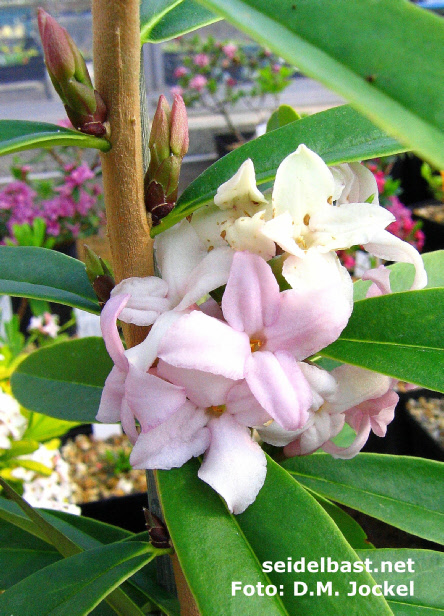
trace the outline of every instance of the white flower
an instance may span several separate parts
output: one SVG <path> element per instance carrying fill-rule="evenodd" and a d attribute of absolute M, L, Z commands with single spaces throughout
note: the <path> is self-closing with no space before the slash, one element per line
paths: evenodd
<path fill-rule="evenodd" d="M 285 158 L 277 170 L 272 197 L 273 219 L 264 225 L 263 233 L 291 255 L 284 262 L 283 275 L 292 286 L 296 271 L 308 266 L 307 261 L 313 258 L 313 252 L 323 255 L 339 249 L 346 249 L 356 245 L 363 245 L 366 250 L 376 256 L 387 260 L 414 263 L 416 274 L 412 289 L 423 288 L 428 281 L 421 257 L 415 248 L 384 230 L 395 218 L 388 210 L 378 205 L 376 184 L 370 171 L 361 166 L 351 165 L 341 165 L 330 170 L 320 157 L 304 145 L 300 145 L 296 151 Z M 352 199 L 364 199 L 360 202 L 351 202 Z M 372 198 L 372 203 L 364 202 Z"/>
<path fill-rule="evenodd" d="M 199 237 L 209 250 L 214 248 L 228 245 L 237 251 L 247 250 L 262 257 L 266 260 L 272 259 L 276 252 L 276 244 L 261 232 L 265 224 L 272 217 L 271 205 L 257 187 L 253 162 L 249 158 L 241 166 L 234 176 L 218 188 L 213 205 L 201 209 L 194 214 L 192 220 L 192 225 Z"/>
<path fill-rule="evenodd" d="M 28 425 L 27 419 L 21 414 L 18 402 L 10 395 L 0 390 L 0 449 L 9 449 L 11 446 L 11 440 L 20 440 L 22 437 Z"/>

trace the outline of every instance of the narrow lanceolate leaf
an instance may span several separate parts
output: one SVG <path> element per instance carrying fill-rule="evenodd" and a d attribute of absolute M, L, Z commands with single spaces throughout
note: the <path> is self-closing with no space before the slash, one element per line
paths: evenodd
<path fill-rule="evenodd" d="M 192 461 L 179 469 L 158 472 L 158 484 L 165 517 L 185 576 L 195 597 L 202 616 L 224 616 L 228 613 L 249 616 L 280 614 L 307 616 L 363 614 L 391 615 L 390 610 L 382 597 L 348 597 L 344 595 L 348 588 L 347 577 L 342 573 L 303 573 L 287 570 L 288 559 L 321 562 L 321 558 L 330 555 L 339 561 L 356 562 L 359 558 L 346 542 L 335 524 L 318 503 L 285 471 L 268 458 L 268 469 L 266 481 L 255 502 L 242 515 L 232 516 L 214 491 L 197 477 L 198 462 Z M 315 594 L 317 582 L 332 582 L 333 597 L 326 593 L 319 596 L 294 596 L 294 581 L 304 581 Z M 261 596 L 257 593 L 247 598 L 241 589 L 247 584 L 255 586 L 259 583 L 277 587 L 277 595 L 273 597 Z M 369 574 L 356 572 L 353 576 L 360 584 L 374 584 Z M 278 562 L 279 572 L 273 566 Z"/>
<path fill-rule="evenodd" d="M 388 523 L 410 533 L 435 542 L 444 543 L 444 500 L 442 496 L 442 479 L 443 463 L 417 458 L 362 453 L 351 460 L 336 460 L 326 454 L 317 454 L 313 456 L 290 458 L 282 464 L 299 482 L 321 495 Z"/>
<path fill-rule="evenodd" d="M 124 581 L 154 558 L 153 549 L 149 544 L 137 542 L 112 544 L 84 552 L 54 563 L 28 577 L 4 592 L 0 597 L 0 613 L 18 616 L 35 616 L 39 614 L 47 616 L 66 614 L 73 616 L 83 616 L 88 613 Z M 131 613 L 142 616 L 143 612 L 138 609 Z M 124 614 L 131 614 L 128 612 L 117 612 Z"/>
<path fill-rule="evenodd" d="M 372 576 L 379 585 L 387 592 L 386 599 L 395 616 L 442 616 L 444 609 L 444 593 L 442 587 L 437 581 L 441 579 L 444 566 L 444 553 L 425 550 L 395 549 L 379 549 L 377 550 L 359 550 L 358 554 L 363 561 L 368 558 L 371 562 Z M 401 594 L 396 594 L 398 589 Z M 408 588 L 398 588 L 404 586 Z"/>
<path fill-rule="evenodd" d="M 233 176 L 243 162 L 249 158 L 253 159 L 258 185 L 274 179 L 278 167 L 285 157 L 296 150 L 299 144 L 303 143 L 322 157 L 325 162 L 330 165 L 342 162 L 351 162 L 400 152 L 406 149 L 349 106 L 340 106 L 287 124 L 239 147 L 215 163 L 190 184 L 180 197 L 176 206 L 168 216 L 162 219 L 160 224 L 152 229 L 152 235 L 158 234 L 176 223 L 200 207 L 211 202 L 219 186 Z"/>
<path fill-rule="evenodd" d="M 0 246 L 0 294 L 46 300 L 68 305 L 99 314 L 100 312 L 98 301 L 86 274 L 85 265 L 79 261 L 56 251 L 38 247 Z"/>
<path fill-rule="evenodd" d="M 366 299 L 355 302 L 353 312 L 348 324 L 337 341 L 320 351 L 320 355 L 342 362 L 355 365 L 433 390 L 444 392 L 444 373 L 442 369 L 444 362 L 444 320 L 442 316 L 444 309 L 444 288 L 433 288 L 417 291 L 399 293 Z"/>
<path fill-rule="evenodd" d="M 356 0 L 348 2 L 345 10 L 343 0 L 309 0 L 302 2 L 287 0 L 280 2 L 278 11 L 275 3 L 268 0 L 199 0 L 202 5 L 218 13 L 308 75 L 317 79 L 343 96 L 382 128 L 440 168 L 444 168 L 444 117 L 441 112 L 444 95 L 444 20 L 403 0 Z"/>
<path fill-rule="evenodd" d="M 141 43 L 157 43 L 171 39 L 206 25 L 219 21 L 220 17 L 192 0 L 142 0 L 140 9 L 141 31 Z"/>
<path fill-rule="evenodd" d="M 112 145 L 106 140 L 82 133 L 77 131 L 46 123 L 39 122 L 12 120 L 0 120 L 0 155 L 3 155 L 36 148 L 51 148 L 57 146 L 74 146 L 82 148 L 92 148 L 104 151 L 108 151 Z"/>
<path fill-rule="evenodd" d="M 27 409 L 57 418 L 84 423 L 94 423 L 100 401 L 103 385 L 112 367 L 112 362 L 107 353 L 102 338 L 92 337 L 63 342 L 53 346 L 45 347 L 31 354 L 18 366 L 11 379 L 12 390 L 17 400 Z"/>
<path fill-rule="evenodd" d="M 427 274 L 428 280 L 425 288 L 435 288 L 444 287 L 444 250 L 440 250 L 421 255 Z M 413 283 L 415 273 L 415 269 L 413 265 L 405 263 L 398 263 L 388 266 L 390 272 L 390 284 L 393 292 L 399 292 L 408 291 L 411 287 Z M 364 299 L 369 288 L 372 283 L 370 281 L 358 280 L 353 284 L 354 296 L 354 301 Z"/>

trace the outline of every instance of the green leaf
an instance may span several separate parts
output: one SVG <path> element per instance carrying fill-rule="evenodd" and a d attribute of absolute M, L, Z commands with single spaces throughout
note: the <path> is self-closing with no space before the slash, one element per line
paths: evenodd
<path fill-rule="evenodd" d="M 408 585 L 413 582 L 414 594 L 405 596 L 387 596 L 387 601 L 395 616 L 442 616 L 444 609 L 444 595 L 436 580 L 441 579 L 444 563 L 444 554 L 427 550 L 393 549 L 380 549 L 376 550 L 359 550 L 358 554 L 362 560 L 369 558 L 372 563 L 372 569 L 379 570 L 371 575 L 379 585 L 386 581 L 388 585 L 395 585 L 394 591 L 398 585 Z M 399 571 L 395 571 L 395 563 L 404 563 L 397 565 Z M 409 558 L 412 562 L 408 563 Z"/>
<path fill-rule="evenodd" d="M 428 278 L 427 284 L 425 288 L 435 288 L 444 287 L 444 250 L 441 250 L 423 254 L 422 257 Z M 415 269 L 412 264 L 402 263 L 398 263 L 388 266 L 390 273 L 390 284 L 393 292 L 409 291 L 413 283 L 415 273 Z M 366 294 L 371 284 L 371 281 L 358 280 L 354 284 L 354 302 L 365 298 Z"/>
<path fill-rule="evenodd" d="M 308 493 L 272 460 L 268 459 L 267 479 L 255 502 L 243 514 L 236 516 L 230 515 L 222 501 L 212 489 L 197 477 L 198 462 L 194 460 L 180 468 L 157 473 L 159 491 L 165 517 L 185 576 L 195 597 L 202 616 L 226 616 L 228 605 L 230 613 L 250 616 L 280 614 L 317 615 L 370 614 L 387 615 L 391 614 L 384 600 L 376 597 L 342 598 L 335 597 L 334 601 L 326 595 L 316 597 L 315 603 L 309 596 L 293 597 L 293 582 L 297 579 L 313 585 L 313 573 L 263 572 L 263 563 L 282 561 L 285 567 L 289 556 L 298 561 L 303 554 L 306 559 L 320 561 L 321 556 L 326 556 L 326 538 L 328 538 L 328 552 L 338 560 L 359 560 L 331 519 Z M 240 590 L 232 596 L 232 581 L 239 581 L 243 584 L 274 584 L 284 595 L 271 597 L 254 595 L 247 597 Z M 344 591 L 348 586 L 345 575 L 318 573 L 315 579 L 325 582 L 331 579 L 335 590 Z M 362 583 L 373 583 L 368 573 L 356 573 L 356 579 Z"/>
<path fill-rule="evenodd" d="M 39 443 L 35 441 L 23 439 L 19 441 L 11 441 L 9 449 L 4 451 L 5 452 L 1 455 L 2 460 L 7 460 L 18 456 L 25 455 L 32 453 L 38 449 Z"/>
<path fill-rule="evenodd" d="M 55 125 L 41 122 L 14 120 L 0 120 L 0 155 L 4 155 L 36 148 L 51 148 L 57 146 L 74 146 L 82 148 L 91 148 L 98 149 L 105 152 L 109 150 L 111 145 L 107 140 Z"/>
<path fill-rule="evenodd" d="M 301 119 L 301 117 L 294 108 L 288 105 L 280 105 L 277 110 L 274 111 L 270 117 L 267 123 L 266 130 L 268 132 L 275 130 L 284 126 L 290 123 Z"/>
<path fill-rule="evenodd" d="M 41 530 L 39 528 L 36 524 L 32 522 L 28 516 L 24 514 L 20 508 L 16 503 L 1 496 L 0 497 L 0 519 L 13 525 L 39 539 L 50 544 L 52 547 L 52 543 L 48 539 L 47 534 Z"/>
<path fill-rule="evenodd" d="M 17 547 L 0 547 L 0 590 L 4 590 L 16 584 L 27 577 L 62 558 L 57 552 L 45 550 L 39 550 L 29 547 L 15 548 Z"/>
<path fill-rule="evenodd" d="M 76 307 L 99 315 L 100 311 L 97 299 L 86 274 L 85 264 L 62 253 L 47 249 L 35 247 L 18 247 L 0 246 L 0 294 L 47 300 Z"/>
<path fill-rule="evenodd" d="M 442 370 L 444 363 L 444 320 L 442 316 L 444 309 L 444 287 L 419 290 L 376 297 L 355 302 L 353 312 L 349 321 L 338 340 L 319 352 L 320 355 L 388 375 L 398 379 L 444 393 L 444 374 Z"/>
<path fill-rule="evenodd" d="M 87 614 L 125 580 L 154 558 L 153 548 L 148 544 L 132 542 L 112 544 L 77 554 L 48 566 L 23 580 L 0 595 L 0 612 L 4 614 L 14 614 L 18 616 L 34 616 L 38 614 L 49 616 L 68 614 L 72 616 L 83 616 Z M 131 614 L 143 614 L 137 607 Z M 130 616 L 130 612 L 119 612 L 123 614 Z"/>
<path fill-rule="evenodd" d="M 239 147 L 212 165 L 185 189 L 172 212 L 160 221 L 162 222 L 151 230 L 153 236 L 167 229 L 203 205 L 211 202 L 219 186 L 224 182 L 231 178 L 245 160 L 251 158 L 254 163 L 258 185 L 274 180 L 279 165 L 285 157 L 296 150 L 299 144 L 303 143 L 322 157 L 327 164 L 331 165 L 343 162 L 349 162 L 401 152 L 404 148 L 349 106 L 340 106 L 302 119 L 279 128 Z"/>
<path fill-rule="evenodd" d="M 14 396 L 25 408 L 57 418 L 84 423 L 94 422 L 99 406 L 103 385 L 113 365 L 112 361 L 106 351 L 103 340 L 97 337 L 71 340 L 37 350 L 20 363 L 10 380 Z"/>
<path fill-rule="evenodd" d="M 300 483 L 325 497 L 374 517 L 412 534 L 440 543 L 444 543 L 444 509 L 442 500 L 442 463 L 418 458 L 361 453 L 351 460 L 334 459 L 326 454 L 318 454 L 311 456 L 290 458 L 281 465 L 292 474 Z"/>
<path fill-rule="evenodd" d="M 192 0 L 142 0 L 140 9 L 141 27 L 141 43 L 157 43 L 171 39 L 209 24 L 219 21 L 221 18 Z"/>
<path fill-rule="evenodd" d="M 36 412 L 31 412 L 30 414 L 28 425 L 23 438 L 33 439 L 40 442 L 44 442 L 63 435 L 67 433 L 72 428 L 80 424 L 77 422 L 71 422 L 53 418 Z"/>
<path fill-rule="evenodd" d="M 347 4 L 346 11 L 342 0 L 313 0 L 281 3 L 277 12 L 275 3 L 265 0 L 198 0 L 207 8 L 215 11 L 259 42 L 267 46 L 303 73 L 318 80 L 342 95 L 383 129 L 431 162 L 439 169 L 444 169 L 444 117 L 441 112 L 444 93 L 443 67 L 444 63 L 444 22 L 442 18 L 416 7 L 412 3 L 399 0 L 355 0 Z"/>
<path fill-rule="evenodd" d="M 335 523 L 347 541 L 353 549 L 368 549 L 372 547 L 365 532 L 357 522 L 348 514 L 339 507 L 330 501 L 315 493 L 310 492 L 313 497 L 325 510 Z"/>

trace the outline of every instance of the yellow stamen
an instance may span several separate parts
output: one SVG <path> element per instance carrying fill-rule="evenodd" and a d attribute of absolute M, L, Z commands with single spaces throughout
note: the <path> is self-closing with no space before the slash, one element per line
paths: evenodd
<path fill-rule="evenodd" d="M 207 414 L 208 414 L 214 417 L 219 417 L 224 413 L 226 409 L 226 405 L 219 405 L 215 406 L 211 406 L 206 409 Z"/>
<path fill-rule="evenodd" d="M 250 344 L 251 352 L 255 352 L 259 350 L 263 345 L 264 343 L 262 340 L 258 339 L 252 339 L 251 341 L 250 339 Z"/>

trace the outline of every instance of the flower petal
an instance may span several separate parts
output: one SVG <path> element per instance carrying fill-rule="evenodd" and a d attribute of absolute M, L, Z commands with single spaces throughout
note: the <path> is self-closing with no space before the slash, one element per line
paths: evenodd
<path fill-rule="evenodd" d="M 353 306 L 353 288 L 350 276 L 334 253 L 323 255 L 314 250 L 309 250 L 304 259 L 289 256 L 284 263 L 283 274 L 286 279 L 294 288 L 280 293 L 281 303 L 278 319 L 265 331 L 267 341 L 265 349 L 273 351 L 281 349 L 289 351 L 297 360 L 305 359 L 336 340 L 346 325 L 351 314 Z"/>
<path fill-rule="evenodd" d="M 314 414 L 314 422 L 305 430 L 292 442 L 284 448 L 284 456 L 291 457 L 298 455 L 308 455 L 314 452 L 324 445 L 330 439 L 337 435 L 343 428 L 345 418 L 343 414 L 331 414 L 327 410 L 321 409 Z"/>
<path fill-rule="evenodd" d="M 204 247 L 209 251 L 219 247 L 227 247 L 227 242 L 221 235 L 222 229 L 222 225 L 228 221 L 233 221 L 234 217 L 231 211 L 220 210 L 216 205 L 212 204 L 213 205 L 205 206 L 194 212 L 190 224 L 197 234 Z"/>
<path fill-rule="evenodd" d="M 262 229 L 262 234 L 279 245 L 284 251 L 296 256 L 303 257 L 304 253 L 303 249 L 299 247 L 294 238 L 294 228 L 292 215 L 287 211 L 276 216 L 271 220 L 265 223 Z"/>
<path fill-rule="evenodd" d="M 157 376 L 142 371 L 130 364 L 129 372 L 125 384 L 126 400 L 131 410 L 145 432 L 163 422 L 181 406 L 186 402 L 186 396 L 184 388 L 168 382 Z"/>
<path fill-rule="evenodd" d="M 200 408 L 223 405 L 226 403 L 227 394 L 229 390 L 235 382 L 222 376 L 203 371 L 178 368 L 160 360 L 157 367 L 157 375 L 184 389 L 188 398 Z"/>
<path fill-rule="evenodd" d="M 127 323 L 132 323 L 141 326 L 147 326 L 152 324 L 160 314 L 170 309 L 170 302 L 167 298 L 168 286 L 165 281 L 155 276 L 145 278 L 135 277 L 126 279 L 119 283 L 111 292 L 111 297 L 118 295 L 129 295 L 131 296 L 120 315 L 120 319 Z"/>
<path fill-rule="evenodd" d="M 226 407 L 228 413 L 235 416 L 236 421 L 242 425 L 251 427 L 260 426 L 272 419 L 259 403 L 253 395 L 245 380 L 242 380 L 235 383 L 230 389 L 226 397 Z"/>
<path fill-rule="evenodd" d="M 323 252 L 349 248 L 355 245 L 364 245 L 369 242 L 388 225 L 396 219 L 386 208 L 375 204 L 365 203 L 345 203 L 339 206 L 330 206 L 312 215 L 309 224 L 310 231 L 314 234 L 316 244 Z"/>
<path fill-rule="evenodd" d="M 362 276 L 362 280 L 371 280 L 373 284 L 369 288 L 366 294 L 366 298 L 389 294 L 391 294 L 390 275 L 391 271 L 383 265 L 378 266 L 380 267 L 365 271 Z"/>
<path fill-rule="evenodd" d="M 115 423 L 120 421 L 121 406 L 125 391 L 125 380 L 128 372 L 120 370 L 117 366 L 114 366 L 107 378 L 103 389 L 98 412 L 95 420 L 105 423 Z"/>
<path fill-rule="evenodd" d="M 176 307 L 176 310 L 183 310 L 189 307 L 195 303 L 210 292 L 226 283 L 228 279 L 233 258 L 234 252 L 228 247 L 224 248 L 217 248 L 206 254 L 200 262 L 190 273 L 185 283 L 182 287 L 183 298 Z"/>
<path fill-rule="evenodd" d="M 204 461 L 199 470 L 198 476 L 207 483 L 225 499 L 230 512 L 237 514 L 242 513 L 249 505 L 253 503 L 265 480 L 266 472 L 266 460 L 265 455 L 257 443 L 252 441 L 249 429 L 241 425 L 228 413 L 224 413 L 221 417 L 210 421 L 208 427 L 211 433 L 211 444 L 205 455 Z"/>
<path fill-rule="evenodd" d="M 326 405 L 331 412 L 340 413 L 349 410 L 367 400 L 372 400 L 384 395 L 392 386 L 392 380 L 390 377 L 354 366 L 343 364 L 330 373 L 335 378 L 338 383 L 338 388 L 330 400 Z"/>
<path fill-rule="evenodd" d="M 266 202 L 265 198 L 257 188 L 256 183 L 254 166 L 251 159 L 247 159 L 241 166 L 234 176 L 220 186 L 214 198 L 214 203 L 222 210 L 229 210 L 233 209 L 239 212 L 245 212 L 250 215 L 254 215 L 258 210 L 259 205 Z"/>
<path fill-rule="evenodd" d="M 236 330 L 240 332 L 244 331 L 250 336 L 261 333 L 264 327 L 270 325 L 276 320 L 279 309 L 280 301 L 279 286 L 270 267 L 261 257 L 244 252 L 234 254 L 232 266 L 222 301 L 222 311 L 227 322 Z"/>
<path fill-rule="evenodd" d="M 337 205 L 345 203 L 363 203 L 368 202 L 373 197 L 371 204 L 379 204 L 378 195 L 378 189 L 376 179 L 373 173 L 363 164 L 355 162 L 356 163 L 346 163 L 336 166 L 342 172 L 345 180 L 345 186 L 340 196 L 337 200 Z"/>
<path fill-rule="evenodd" d="M 335 184 L 333 176 L 327 166 L 321 158 L 302 143 L 295 152 L 286 157 L 280 165 L 277 171 L 272 197 L 274 218 L 288 211 L 295 225 L 293 236 L 299 235 L 299 226 L 304 225 L 303 221 L 306 214 L 312 215 L 321 208 L 322 212 L 328 204 L 328 200 L 333 197 L 335 190 Z"/>
<path fill-rule="evenodd" d="M 425 270 L 423 261 L 418 251 L 410 243 L 403 241 L 386 230 L 381 230 L 371 238 L 367 243 L 363 243 L 365 250 L 377 257 L 387 260 L 392 261 L 411 263 L 414 265 L 416 271 L 414 281 L 410 290 L 421 289 L 427 285 L 427 274 Z"/>
<path fill-rule="evenodd" d="M 312 395 L 311 390 L 296 361 L 289 353 L 281 352 L 271 353 L 267 351 L 260 351 L 252 354 L 246 363 L 245 378 L 253 394 L 264 409 L 284 428 L 288 430 L 296 430 L 302 427 L 308 418 L 308 410 L 312 403 Z"/>
<path fill-rule="evenodd" d="M 130 457 L 130 464 L 137 469 L 169 469 L 181 466 L 191 458 L 200 455 L 208 448 L 210 441 L 210 433 L 206 425 L 208 418 L 202 409 L 198 409 L 191 402 L 187 402 L 164 422 L 155 428 L 139 435 Z"/>
<path fill-rule="evenodd" d="M 106 303 L 101 313 L 100 322 L 102 333 L 107 350 L 114 363 L 120 370 L 124 372 L 128 370 L 128 362 L 124 353 L 124 349 L 117 327 L 117 319 L 131 297 L 128 295 L 118 295 L 109 299 Z"/>
<path fill-rule="evenodd" d="M 164 335 L 158 347 L 158 356 L 169 364 L 181 368 L 194 369 L 221 375 L 236 380 L 243 378 L 245 361 L 251 352 L 249 337 L 244 333 L 235 331 L 226 324 L 195 310 L 189 314 L 181 316 L 179 320 L 172 325 Z"/>

